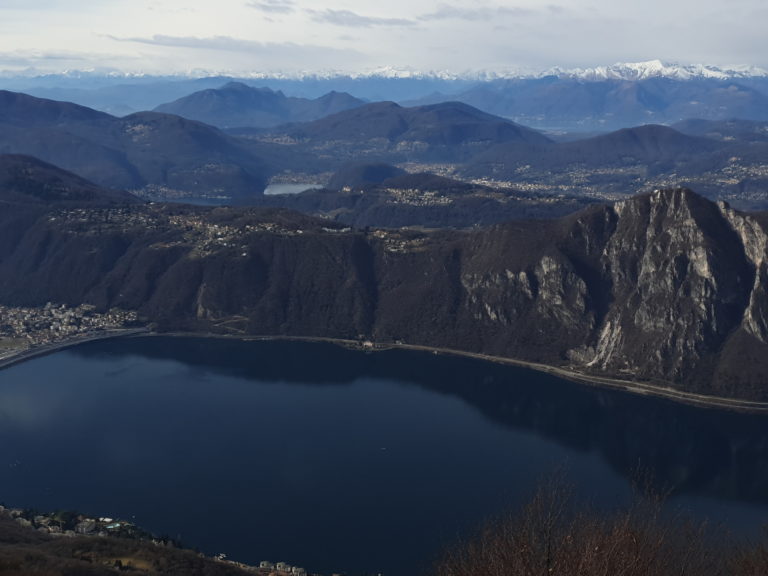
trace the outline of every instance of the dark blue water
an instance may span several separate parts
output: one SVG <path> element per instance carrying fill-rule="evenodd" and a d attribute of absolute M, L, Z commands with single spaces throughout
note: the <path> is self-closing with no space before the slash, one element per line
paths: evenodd
<path fill-rule="evenodd" d="M 0 371 L 0 499 L 10 505 L 52 510 L 64 508 L 131 519 L 149 531 L 181 539 L 188 546 L 250 562 L 283 560 L 320 572 L 419 574 L 426 570 L 441 548 L 490 515 L 517 506 L 532 494 L 540 480 L 562 469 L 580 497 L 606 508 L 628 502 L 632 476 L 651 473 L 656 483 L 672 490 L 671 504 L 725 524 L 736 532 L 753 535 L 768 518 L 768 418 L 691 407 L 573 384 L 543 374 L 464 359 L 400 351 L 365 354 L 330 345 L 280 342 L 249 343 L 202 339 L 139 338 L 91 343 Z"/>

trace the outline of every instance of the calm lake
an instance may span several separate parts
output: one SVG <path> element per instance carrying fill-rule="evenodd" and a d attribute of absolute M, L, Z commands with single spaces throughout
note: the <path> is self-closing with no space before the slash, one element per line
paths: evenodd
<path fill-rule="evenodd" d="M 275 184 L 269 184 L 264 190 L 265 195 L 296 194 L 297 194 L 310 189 L 319 189 L 323 187 L 321 184 L 311 183 L 277 183 Z"/>
<path fill-rule="evenodd" d="M 327 344 L 146 337 L 88 343 L 0 371 L 0 500 L 11 506 L 77 510 L 94 515 L 126 518 L 155 533 L 179 538 L 185 545 L 247 562 L 284 561 L 321 573 L 415 575 L 425 572 L 442 548 L 492 514 L 515 508 L 531 495 L 539 481 L 562 469 L 578 495 L 601 507 L 617 506 L 630 499 L 630 480 L 639 468 L 652 473 L 657 483 L 673 490 L 670 504 L 724 524 L 739 534 L 756 535 L 768 517 L 768 417 L 694 408 L 571 383 L 535 372 L 459 358 L 396 350 L 366 354 Z"/>

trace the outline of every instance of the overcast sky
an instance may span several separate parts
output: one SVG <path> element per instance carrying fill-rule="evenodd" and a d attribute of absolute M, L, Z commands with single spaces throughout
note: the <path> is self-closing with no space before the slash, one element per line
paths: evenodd
<path fill-rule="evenodd" d="M 658 59 L 686 64 L 753 65 L 768 68 L 768 35 L 764 30 L 768 17 L 768 2 L 762 0 L 552 0 L 472 1 L 394 0 L 205 0 L 0 0 L 0 70 L 36 69 L 47 72 L 80 69 L 106 68 L 149 73 L 185 73 L 193 70 L 228 73 L 322 71 L 363 72 L 387 66 L 420 71 L 543 70 L 552 67 L 582 67 Z"/>

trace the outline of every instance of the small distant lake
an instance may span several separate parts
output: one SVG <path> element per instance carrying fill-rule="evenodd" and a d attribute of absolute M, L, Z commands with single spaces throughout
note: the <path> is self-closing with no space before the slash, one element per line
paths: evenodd
<path fill-rule="evenodd" d="M 270 184 L 265 188 L 264 193 L 266 195 L 297 194 L 310 189 L 320 189 L 324 186 L 314 183 L 284 183 L 280 184 Z"/>
<path fill-rule="evenodd" d="M 739 534 L 756 535 L 768 518 L 768 418 L 691 407 L 570 383 L 544 374 L 467 359 L 398 350 L 365 354 L 327 344 L 146 337 L 88 343 L 0 371 L 0 502 L 43 510 L 74 509 L 90 514 L 126 518 L 155 533 L 181 539 L 186 546 L 248 562 L 285 561 L 328 575 L 334 572 L 412 576 L 423 573 L 443 547 L 491 515 L 517 507 L 529 497 L 541 479 L 563 469 L 578 496 L 606 509 L 630 500 L 630 480 L 638 469 L 651 473 L 658 484 L 673 490 L 669 504 L 724 524 Z"/>

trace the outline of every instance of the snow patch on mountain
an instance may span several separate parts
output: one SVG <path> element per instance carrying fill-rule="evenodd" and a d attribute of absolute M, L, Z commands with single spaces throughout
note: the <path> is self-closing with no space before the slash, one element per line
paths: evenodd
<path fill-rule="evenodd" d="M 338 70 L 332 69 L 308 71 L 256 71 L 248 72 L 229 70 L 209 70 L 197 68 L 158 76 L 141 72 L 125 72 L 113 69 L 68 70 L 57 74 L 44 74 L 34 69 L 23 71 L 0 70 L 0 78 L 54 78 L 74 79 L 78 78 L 143 79 L 164 78 L 168 79 L 189 78 L 222 77 L 256 80 L 326 80 L 338 78 L 365 79 L 369 78 L 392 79 L 411 79 L 455 81 L 484 81 L 540 78 L 552 76 L 590 81 L 616 80 L 623 81 L 638 81 L 654 78 L 667 78 L 677 80 L 707 79 L 724 80 L 757 77 L 768 77 L 768 70 L 754 66 L 740 66 L 720 67 L 702 64 L 679 64 L 664 62 L 660 60 L 650 60 L 644 62 L 624 63 L 588 68 L 569 68 L 555 67 L 542 71 L 520 68 L 467 70 L 459 72 L 444 70 L 420 70 L 409 67 L 384 66 L 358 71 Z"/>
<path fill-rule="evenodd" d="M 563 78 L 575 78 L 589 81 L 612 80 L 638 81 L 653 78 L 666 78 L 678 80 L 705 79 L 714 79 L 725 80 L 737 78 L 760 77 L 768 76 L 768 71 L 754 66 L 739 66 L 724 68 L 701 64 L 685 65 L 661 62 L 661 60 L 652 60 L 644 62 L 628 63 L 619 63 L 608 66 L 600 66 L 592 68 L 580 68 L 570 69 L 552 68 L 541 76 L 557 76 Z"/>

